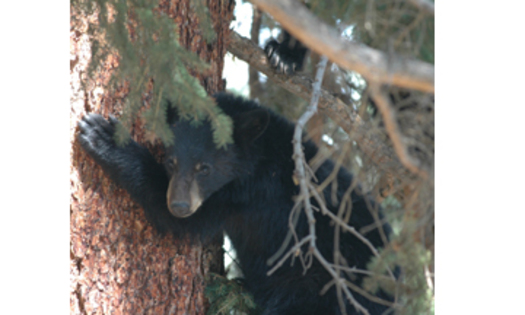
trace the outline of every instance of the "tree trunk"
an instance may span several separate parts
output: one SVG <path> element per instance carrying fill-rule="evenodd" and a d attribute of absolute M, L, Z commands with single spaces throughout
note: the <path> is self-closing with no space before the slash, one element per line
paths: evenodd
<path fill-rule="evenodd" d="M 199 245 L 190 246 L 187 240 L 177 240 L 169 235 L 161 237 L 146 220 L 143 211 L 138 204 L 134 203 L 126 192 L 115 185 L 103 174 L 101 169 L 82 151 L 75 138 L 78 120 L 88 112 L 117 115 L 130 87 L 124 86 L 111 93 L 104 91 L 114 67 L 118 66 L 118 58 L 110 57 L 99 73 L 85 86 L 80 86 L 80 79 L 85 71 L 90 58 L 89 42 L 85 25 L 72 25 L 70 42 L 71 56 L 71 113 L 70 117 L 71 151 L 70 268 L 70 314 L 205 314 L 208 306 L 204 294 L 204 280 L 208 272 L 222 272 L 224 267 L 222 260 L 222 236 L 210 245 L 205 246 Z M 217 40 L 209 45 L 203 40 L 198 27 L 198 20 L 188 0 L 163 0 L 158 7 L 178 24 L 181 44 L 212 64 L 211 71 L 198 77 L 209 94 L 224 89 L 225 83 L 222 78 L 223 61 L 233 10 L 233 2 L 228 0 L 211 2 L 209 8 Z M 138 119 L 131 133 L 135 141 L 143 142 L 142 124 Z"/>

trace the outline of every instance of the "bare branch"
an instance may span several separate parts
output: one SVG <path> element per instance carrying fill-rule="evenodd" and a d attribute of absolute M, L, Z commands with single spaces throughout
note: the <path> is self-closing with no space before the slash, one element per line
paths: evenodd
<path fill-rule="evenodd" d="M 312 50 L 321 55 L 325 55 L 333 62 L 346 69 L 358 72 L 371 83 L 378 83 L 397 86 L 432 93 L 434 92 L 434 69 L 433 65 L 417 60 L 389 56 L 381 51 L 373 49 L 359 43 L 343 40 L 335 29 L 326 24 L 309 12 L 307 8 L 298 1 L 288 0 L 250 0 L 260 9 L 270 14 L 276 20 L 289 32 Z"/>
<path fill-rule="evenodd" d="M 297 222 L 298 216 L 293 220 L 291 219 L 295 210 L 303 203 L 308 220 L 309 228 L 309 236 L 304 238 L 299 242 L 297 236 L 293 233 L 296 239 L 296 243 L 278 263 L 277 265 L 268 272 L 268 276 L 272 273 L 293 253 L 297 251 L 300 247 L 308 239 L 310 243 L 310 248 L 316 247 L 315 219 L 313 213 L 312 206 L 310 202 L 309 187 L 310 179 L 314 172 L 306 171 L 306 163 L 302 146 L 302 141 L 303 129 L 308 121 L 317 111 L 317 106 L 321 91 L 321 84 L 328 60 L 327 58 L 323 56 L 318 66 L 319 68 L 316 75 L 316 80 L 312 88 L 313 90 L 311 102 L 307 109 L 299 119 L 295 127 L 294 134 L 292 142 L 294 151 L 293 156 L 295 163 L 295 174 L 300 186 L 300 193 L 290 215 L 290 221 L 295 221 L 290 223 L 290 231 L 294 232 L 294 226 Z M 287 245 L 291 238 L 289 232 L 283 244 L 276 254 L 269 259 L 267 263 L 271 264 Z"/>
<path fill-rule="evenodd" d="M 262 12 L 254 6 L 253 9 L 253 17 L 252 21 L 250 37 L 252 42 L 257 46 L 259 42 L 259 36 L 262 19 Z M 258 70 L 252 67 L 249 67 L 249 80 L 250 94 L 250 98 L 255 98 L 254 95 L 260 95 L 262 88 L 261 82 L 259 80 Z"/>
<path fill-rule="evenodd" d="M 299 118 L 295 127 L 292 143 L 293 143 L 293 158 L 295 162 L 295 175 L 299 183 L 301 198 L 296 202 L 303 202 L 305 211 L 308 219 L 309 228 L 309 232 L 312 237 L 310 240 L 310 247 L 312 248 L 316 247 L 315 238 L 315 220 L 310 202 L 308 184 L 310 181 L 310 176 L 306 176 L 305 165 L 306 163 L 302 146 L 302 137 L 304 127 L 308 121 L 317 111 L 317 106 L 321 91 L 321 85 L 328 60 L 324 55 L 318 65 L 318 69 L 316 74 L 315 81 L 312 87 L 312 99 L 305 113 Z"/>
<path fill-rule="evenodd" d="M 313 236 L 309 235 L 298 242 L 286 253 L 272 269 L 267 272 L 268 277 L 269 276 L 275 272 L 278 268 L 282 266 L 282 265 L 291 255 L 296 253 L 300 248 L 301 246 L 310 241 L 311 241 L 312 237 Z"/>
<path fill-rule="evenodd" d="M 329 216 L 334 222 L 338 226 L 349 232 L 366 245 L 377 258 L 380 258 L 379 252 L 370 241 L 353 227 L 349 225 L 345 222 L 339 217 L 327 209 L 323 201 L 322 201 L 318 191 L 313 186 L 311 190 L 313 196 L 321 207 L 321 212 L 325 215 Z M 395 282 L 395 277 L 392 271 L 387 264 L 386 268 L 390 276 Z"/>
<path fill-rule="evenodd" d="M 377 107 L 383 118 L 386 130 L 392 142 L 394 148 L 402 164 L 413 173 L 418 174 L 424 179 L 428 178 L 428 173 L 417 165 L 419 163 L 409 155 L 398 126 L 396 120 L 392 105 L 390 103 L 387 96 L 382 92 L 380 87 L 376 84 L 370 84 L 369 89 L 372 97 L 375 101 Z"/>
<path fill-rule="evenodd" d="M 375 164 L 380 169 L 387 173 L 391 173 L 397 178 L 403 179 L 409 175 L 406 169 L 397 158 L 395 152 L 390 146 L 386 145 L 380 137 L 371 134 L 368 132 L 374 128 L 370 123 L 364 121 L 356 112 L 351 110 L 349 106 L 326 90 L 321 90 L 321 94 L 318 105 L 319 111 L 328 116 L 350 135 L 352 135 L 352 139 L 356 141 L 360 148 Z M 289 91 L 306 100 L 310 100 L 312 92 L 311 86 L 312 80 L 305 76 L 298 74 L 291 76 L 278 73 L 271 68 L 266 57 L 263 50 L 253 43 L 248 39 L 241 36 L 235 32 L 230 32 L 228 51 L 238 58 L 244 60 L 259 71 L 263 73 L 270 79 Z"/>
<path fill-rule="evenodd" d="M 293 236 L 297 243 L 298 238 L 295 230 L 299 217 L 299 213 L 296 212 L 300 205 L 301 204 L 296 202 L 294 206 L 290 212 L 289 219 L 289 229 L 284 241 L 281 246 L 276 253 L 271 256 L 267 261 L 267 265 L 271 266 L 282 255 L 288 246 Z"/>
<path fill-rule="evenodd" d="M 333 277 L 338 290 L 343 290 L 347 298 L 356 308 L 364 314 L 369 314 L 367 310 L 360 304 L 355 299 L 343 280 L 324 258 L 316 247 L 316 239 L 315 220 L 312 207 L 310 200 L 309 188 L 310 178 L 305 170 L 306 163 L 302 146 L 302 137 L 304 126 L 317 110 L 317 105 L 321 92 L 321 84 L 323 76 L 328 60 L 324 55 L 319 63 L 315 81 L 312 88 L 313 92 L 311 102 L 307 109 L 299 119 L 295 128 L 293 140 L 294 153 L 293 158 L 295 162 L 296 169 L 294 174 L 297 178 L 300 188 L 300 195 L 296 202 L 303 203 L 309 227 L 309 235 L 294 245 L 276 265 L 267 274 L 271 274 L 281 266 L 287 258 L 298 251 L 306 242 L 310 242 L 309 250 L 305 257 L 309 258 L 309 262 L 310 266 L 313 260 L 312 255 L 315 256 Z"/>
<path fill-rule="evenodd" d="M 333 264 L 331 265 L 335 268 L 336 267 L 341 270 L 346 272 L 358 274 L 362 274 L 367 275 L 373 277 L 377 277 L 387 281 L 392 281 L 396 282 L 396 278 L 392 279 L 391 277 L 385 275 L 379 274 L 363 269 L 359 269 L 356 267 L 348 267 L 342 266 L 340 265 L 336 266 Z"/>
<path fill-rule="evenodd" d="M 396 307 L 400 307 L 400 305 L 398 305 L 389 301 L 379 298 L 369 293 L 353 283 L 345 279 L 344 280 L 346 285 L 354 291 L 355 291 L 370 300 L 376 303 L 388 306 L 393 308 Z"/>
<path fill-rule="evenodd" d="M 320 196 L 316 188 L 310 182 L 313 172 L 306 172 L 306 163 L 302 145 L 303 130 L 307 122 L 316 112 L 319 99 L 321 95 L 321 84 L 328 60 L 324 55 L 319 62 L 314 84 L 312 86 L 312 99 L 307 109 L 299 119 L 295 127 L 293 139 L 293 159 L 295 163 L 295 170 L 294 175 L 298 182 L 300 190 L 294 209 L 297 209 L 300 204 L 302 204 L 306 215 L 309 228 L 309 234 L 299 241 L 296 236 L 296 243 L 279 261 L 273 268 L 268 271 L 268 275 L 273 274 L 288 258 L 294 254 L 302 259 L 305 270 L 311 266 L 314 258 L 318 260 L 333 278 L 329 285 L 335 285 L 338 293 L 338 299 L 343 313 L 346 313 L 342 296 L 339 292 L 343 292 L 348 300 L 356 309 L 364 314 L 369 314 L 367 310 L 356 300 L 348 288 L 355 289 L 355 285 L 345 280 L 340 274 L 341 266 L 335 266 L 327 261 L 318 250 L 316 244 L 316 222 L 313 211 L 314 211 L 309 197 L 313 196 L 320 206 L 322 213 L 329 216 L 338 226 L 351 233 L 368 246 L 374 255 L 379 257 L 379 253 L 370 241 L 346 223 L 338 216 L 329 211 Z M 390 306 L 394 306 L 394 304 L 375 297 L 370 298 L 377 303 Z M 300 248 L 309 242 L 309 248 L 305 256 L 301 255 Z M 396 280 L 391 270 L 387 267 L 392 280 Z M 359 292 L 367 297 L 371 295 L 366 292 Z M 280 253 L 287 245 L 283 245 L 279 251 Z M 275 261 L 276 254 L 269 260 Z M 291 238 L 287 237 L 285 244 L 289 242 Z M 291 229 L 295 228 L 291 225 Z"/>
<path fill-rule="evenodd" d="M 306 163 L 302 146 L 302 142 L 303 128 L 311 117 L 316 113 L 318 101 L 321 93 L 321 85 L 328 60 L 327 56 L 322 56 L 319 63 L 315 78 L 315 82 L 312 86 L 312 99 L 307 109 L 299 119 L 296 125 L 294 133 L 293 142 L 294 151 L 293 158 L 296 166 L 295 175 L 299 181 L 300 191 L 300 197 L 297 202 L 303 202 L 309 228 L 310 246 L 306 257 L 309 257 L 310 266 L 314 258 L 308 255 L 313 255 L 325 268 L 330 273 L 334 279 L 337 291 L 343 291 L 350 302 L 358 310 L 365 314 L 369 314 L 367 310 L 355 299 L 341 276 L 335 271 L 321 254 L 316 246 L 316 230 L 315 226 L 316 222 L 310 200 L 310 191 L 315 191 L 311 184 L 311 176 L 305 172 L 305 167 Z M 344 302 L 341 295 L 339 300 L 343 313 L 347 313 L 344 309 Z M 322 200 L 318 200 L 319 204 L 321 208 L 326 208 Z"/>
<path fill-rule="evenodd" d="M 356 301 L 352 294 L 349 290 L 346 284 L 344 279 L 338 276 L 334 269 L 332 268 L 330 263 L 324 258 L 317 248 L 314 248 L 313 253 L 314 255 L 330 274 L 333 278 L 336 286 L 343 290 L 343 291 L 349 300 L 355 307 L 356 309 L 364 314 L 369 315 L 369 311 L 360 304 Z"/>

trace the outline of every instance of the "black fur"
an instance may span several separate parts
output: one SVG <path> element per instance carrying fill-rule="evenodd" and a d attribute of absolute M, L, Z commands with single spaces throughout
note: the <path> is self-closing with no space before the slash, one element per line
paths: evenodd
<path fill-rule="evenodd" d="M 135 200 L 141 204 L 149 220 L 160 232 L 185 233 L 205 239 L 225 231 L 231 239 L 244 275 L 246 288 L 251 292 L 264 314 L 341 314 L 333 286 L 323 297 L 318 293 L 332 278 L 316 260 L 304 276 L 302 267 L 297 258 L 292 267 L 288 260 L 271 276 L 265 275 L 270 268 L 266 262 L 279 248 L 289 230 L 288 220 L 294 197 L 299 192 L 291 177 L 294 169 L 291 142 L 294 126 L 291 122 L 251 101 L 225 94 L 216 94 L 217 105 L 234 120 L 234 144 L 229 146 L 227 150 L 216 148 L 213 142 L 210 125 L 206 123 L 194 128 L 188 121 L 173 121 L 172 130 L 175 135 L 175 145 L 166 149 L 166 160 L 177 158 L 177 171 L 172 164 L 164 166 L 156 162 L 147 149 L 132 141 L 124 147 L 118 147 L 113 140 L 114 127 L 117 122 L 113 117 L 108 121 L 99 115 L 87 115 L 79 124 L 80 129 L 79 140 L 82 146 L 114 181 L 126 189 Z M 181 219 L 171 215 L 168 209 L 166 198 L 170 178 L 178 178 L 192 172 L 205 199 L 199 209 L 191 216 Z M 365 269 L 372 255 L 367 246 L 348 233 L 342 233 L 340 248 L 348 266 Z M 373 206 L 374 202 L 361 195 L 358 186 L 352 194 L 352 214 L 349 223 L 358 230 L 375 222 L 366 203 Z M 317 246 L 326 259 L 332 262 L 334 230 L 328 217 L 316 212 Z M 337 201 L 332 202 L 330 185 L 323 193 L 329 210 L 337 213 L 338 203 L 353 180 L 352 175 L 342 167 L 337 176 Z M 353 291 L 354 296 L 372 314 L 380 314 L 388 308 L 372 302 Z M 315 171 L 318 181 L 323 182 L 334 168 L 334 163 L 328 160 Z M 304 145 L 305 159 L 310 160 L 317 152 L 317 147 L 308 140 Z M 378 231 L 374 230 L 365 235 L 377 247 L 384 246 Z M 307 235 L 309 229 L 303 213 L 297 227 L 299 237 Z M 204 175 L 194 171 L 196 163 L 204 163 L 210 167 Z M 359 273 L 347 277 L 360 286 L 363 278 Z M 350 304 L 346 303 L 347 314 L 358 314 Z M 378 297 L 391 301 L 385 294 L 379 292 Z M 390 228 L 384 224 L 383 228 L 388 235 Z"/>
<path fill-rule="evenodd" d="M 281 43 L 272 38 L 265 46 L 265 52 L 268 57 L 270 64 L 280 72 L 290 75 L 297 71 L 301 71 L 303 67 L 308 51 L 307 47 L 305 46 L 299 41 L 290 35 L 287 31 L 283 30 L 283 39 Z"/>

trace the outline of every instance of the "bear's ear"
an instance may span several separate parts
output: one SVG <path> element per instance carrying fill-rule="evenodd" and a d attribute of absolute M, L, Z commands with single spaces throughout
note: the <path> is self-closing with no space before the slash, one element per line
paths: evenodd
<path fill-rule="evenodd" d="M 177 122 L 179 119 L 178 111 L 176 107 L 173 103 L 168 100 L 166 100 L 166 120 L 168 124 L 170 126 Z"/>
<path fill-rule="evenodd" d="M 265 131 L 268 126 L 270 118 L 269 112 L 266 109 L 261 108 L 250 111 L 242 113 L 238 115 L 235 119 L 236 123 L 234 129 L 234 138 L 242 144 L 247 144 L 252 142 L 261 136 Z"/>

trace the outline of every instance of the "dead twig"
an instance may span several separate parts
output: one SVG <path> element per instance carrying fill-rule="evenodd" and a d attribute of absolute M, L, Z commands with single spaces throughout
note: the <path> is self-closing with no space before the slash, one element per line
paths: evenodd
<path fill-rule="evenodd" d="M 371 95 L 375 102 L 377 108 L 381 114 L 385 125 L 385 128 L 389 137 L 392 142 L 394 149 L 399 159 L 404 166 L 412 172 L 419 175 L 424 179 L 428 178 L 428 173 L 416 164 L 420 164 L 413 158 L 409 154 L 398 126 L 393 108 L 387 95 L 381 91 L 381 87 L 377 84 L 374 83 L 369 85 L 369 90 Z"/>
<path fill-rule="evenodd" d="M 310 240 L 310 248 L 316 247 L 315 230 L 315 220 L 310 200 L 308 183 L 310 182 L 310 173 L 307 174 L 305 166 L 306 163 L 302 146 L 302 139 L 304 127 L 308 121 L 317 111 L 317 106 L 320 95 L 322 79 L 328 62 L 328 59 L 324 55 L 319 63 L 315 79 L 312 88 L 312 99 L 307 109 L 299 119 L 295 127 L 292 143 L 293 143 L 293 157 L 295 164 L 295 175 L 299 183 L 300 191 L 300 197 L 297 202 L 301 202 L 303 203 L 309 226 L 309 233 L 312 237 Z"/>

